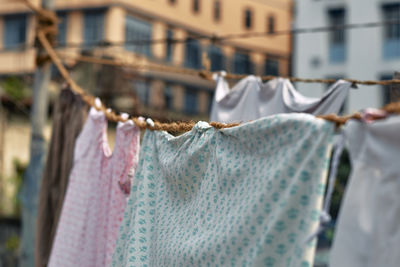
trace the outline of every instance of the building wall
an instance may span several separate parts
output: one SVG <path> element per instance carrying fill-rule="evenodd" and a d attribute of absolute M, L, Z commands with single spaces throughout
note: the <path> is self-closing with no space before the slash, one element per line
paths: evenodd
<path fill-rule="evenodd" d="M 36 50 L 33 48 L 34 38 L 34 34 L 36 26 L 36 21 L 33 15 L 25 13 L 27 25 L 26 26 L 26 47 L 19 48 L 13 49 L 5 49 L 4 45 L 5 37 L 5 24 L 4 17 L 0 15 L 0 74 L 8 74 L 31 73 L 34 71 L 35 65 Z M 8 6 L 6 5 L 1 5 L 0 1 L 0 6 Z"/>
<path fill-rule="evenodd" d="M 294 37 L 294 74 L 299 77 L 312 78 L 324 78 L 337 77 L 352 78 L 362 80 L 379 80 L 385 75 L 391 75 L 400 67 L 400 58 L 394 57 L 389 60 L 383 58 L 384 38 L 384 27 L 347 30 L 345 37 L 346 57 L 342 63 L 331 63 L 329 59 L 329 33 L 298 34 Z M 328 1 L 296 0 L 295 23 L 296 28 L 308 28 L 322 26 L 328 26 L 329 21 L 328 14 L 329 10 L 340 8 L 345 8 L 345 24 L 358 23 L 377 22 L 385 20 L 382 7 L 385 3 L 400 3 L 400 1 L 360 0 L 347 1 L 343 0 Z M 351 90 L 348 100 L 346 113 L 350 113 L 368 107 L 380 107 L 385 104 L 383 95 L 385 90 L 380 86 L 358 86 L 359 90 Z M 300 91 L 306 95 L 313 96 L 320 96 L 325 89 L 327 85 L 315 84 L 297 84 Z"/>
<path fill-rule="evenodd" d="M 221 7 L 220 19 L 216 20 L 213 15 L 215 0 L 200 0 L 199 12 L 193 12 L 193 0 L 176 0 L 172 5 L 170 0 L 154 0 L 150 1 L 136 0 L 55 0 L 55 7 L 57 11 L 66 12 L 66 43 L 75 47 L 57 48 L 61 52 L 77 56 L 82 50 L 79 46 L 84 44 L 85 11 L 99 9 L 104 9 L 103 36 L 102 41 L 113 44 L 120 44 L 99 48 L 85 48 L 85 50 L 91 49 L 93 54 L 99 56 L 110 56 L 130 63 L 149 62 L 185 67 L 186 45 L 182 43 L 173 45 L 173 55 L 170 62 L 166 62 L 167 43 L 152 45 L 150 57 L 140 55 L 126 50 L 124 45 L 125 39 L 126 16 L 132 16 L 150 24 L 152 29 L 151 38 L 158 39 L 166 38 L 166 32 L 169 28 L 173 33 L 173 38 L 184 38 L 194 35 L 219 35 L 249 32 L 266 32 L 268 28 L 268 17 L 273 16 L 275 20 L 275 31 L 286 30 L 290 28 L 291 14 L 291 0 L 284 0 L 267 2 L 258 0 L 219 0 Z M 228 40 L 218 46 L 223 52 L 225 59 L 225 69 L 233 73 L 233 62 L 236 51 L 247 53 L 255 67 L 248 73 L 264 75 L 266 58 L 279 61 L 279 74 L 288 76 L 290 67 L 291 41 L 290 36 L 286 35 Z M 173 106 L 185 112 L 185 105 L 187 89 L 197 93 L 197 113 L 207 114 L 212 91 L 215 85 L 213 82 L 205 81 L 198 77 L 189 77 L 173 73 L 164 76 L 158 73 L 140 73 L 149 85 L 149 96 L 159 98 L 148 102 L 157 109 L 165 107 L 163 88 L 167 85 L 183 87 L 182 95 L 175 96 L 184 102 Z M 32 73 L 34 69 L 34 51 L 13 51 L 7 49 L 0 51 L 0 62 L 8 62 L 0 67 L 0 73 L 6 74 L 13 73 Z M 4 35 L 4 24 L 1 19 L 6 15 L 20 13 L 26 13 L 30 22 L 33 20 L 33 14 L 21 3 L 8 4 L 8 0 L 0 0 L 0 42 Z M 34 36 L 34 23 L 30 23 L 27 27 L 27 43 L 32 44 Z M 245 10 L 250 10 L 252 14 L 252 25 L 249 29 L 245 25 Z M 203 52 L 208 51 L 210 42 L 206 40 L 201 40 L 201 48 Z M 22 60 L 14 61 L 16 53 L 20 56 Z M 66 60 L 70 64 L 74 64 L 74 60 Z M 40 1 L 32 1 L 38 5 Z M 172 90 L 174 97 L 176 90 Z"/>
<path fill-rule="evenodd" d="M 0 213 L 2 215 L 14 215 L 15 210 L 13 210 L 13 203 L 10 203 L 10 199 L 13 199 L 18 193 L 18 188 L 16 188 L 16 183 L 15 178 L 16 172 L 14 164 L 14 160 L 17 160 L 23 164 L 28 164 L 29 160 L 29 148 L 31 133 L 29 118 L 20 118 L 12 117 L 12 119 L 8 120 L 6 124 L 6 129 L 3 134 L 5 140 L 3 149 L 4 167 L 0 176 L 0 191 L 2 195 L 0 194 Z M 108 144 L 112 150 L 115 143 L 115 127 L 108 127 L 107 132 L 107 138 Z M 49 142 L 51 137 L 51 125 L 48 121 L 44 130 L 44 136 L 47 142 Z"/>

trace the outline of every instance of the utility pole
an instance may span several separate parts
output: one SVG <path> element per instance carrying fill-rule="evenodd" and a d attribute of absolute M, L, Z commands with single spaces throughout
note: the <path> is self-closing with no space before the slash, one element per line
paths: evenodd
<path fill-rule="evenodd" d="M 30 162 L 24 174 L 21 196 L 22 208 L 22 234 L 20 250 L 20 267 L 30 267 L 34 266 L 35 236 L 37 211 L 38 197 L 41 181 L 46 151 L 46 145 L 44 137 L 44 130 L 47 119 L 48 103 L 48 87 L 51 77 L 51 62 L 47 62 L 38 65 L 34 75 L 33 100 L 31 110 L 31 132 L 30 155 Z M 42 9 L 53 10 L 54 0 L 41 0 Z M 39 48 L 37 54 L 38 58 L 43 55 L 44 51 L 42 48 Z M 40 24 L 40 19 L 38 19 L 38 24 Z"/>

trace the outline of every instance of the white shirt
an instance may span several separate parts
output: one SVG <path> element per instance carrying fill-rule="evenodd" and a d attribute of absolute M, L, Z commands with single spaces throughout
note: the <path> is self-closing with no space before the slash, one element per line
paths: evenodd
<path fill-rule="evenodd" d="M 318 115 L 322 115 L 339 112 L 350 90 L 351 83 L 341 80 L 332 85 L 328 91 L 320 98 L 312 98 L 303 96 L 296 90 L 288 79 L 277 78 L 263 84 L 259 77 L 249 76 L 241 80 L 231 89 L 223 76 L 218 76 L 216 89 L 212 107 L 211 116 L 210 120 L 227 123 L 234 122 L 245 122 L 267 116 L 280 113 L 290 113 L 294 112 L 307 113 Z"/>
<path fill-rule="evenodd" d="M 373 267 L 377 266 L 394 267 L 400 265 L 400 177 L 400 116 L 394 116 L 390 118 L 369 124 L 362 122 L 351 121 L 344 128 L 351 160 L 352 170 L 341 206 L 338 223 L 335 234 L 330 263 L 330 267 Z"/>

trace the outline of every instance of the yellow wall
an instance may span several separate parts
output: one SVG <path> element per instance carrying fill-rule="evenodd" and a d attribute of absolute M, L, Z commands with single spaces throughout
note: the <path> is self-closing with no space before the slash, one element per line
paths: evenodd
<path fill-rule="evenodd" d="M 83 36 L 83 23 L 82 8 L 108 7 L 105 18 L 104 31 L 105 41 L 121 43 L 125 38 L 125 14 L 132 14 L 148 21 L 153 24 L 153 38 L 165 38 L 165 30 L 170 27 L 174 32 L 174 38 L 185 38 L 189 33 L 211 35 L 221 35 L 233 33 L 254 32 L 265 32 L 267 28 L 267 18 L 272 14 L 275 18 L 276 31 L 290 29 L 291 15 L 291 0 L 276 0 L 272 1 L 250 0 L 221 0 L 221 21 L 215 21 L 213 17 L 213 6 L 214 0 L 201 0 L 200 10 L 197 14 L 192 11 L 192 0 L 176 0 L 176 4 L 170 4 L 168 0 L 55 0 L 57 10 L 68 10 L 68 23 L 67 42 L 81 44 Z M 291 41 L 288 35 L 272 36 L 224 41 L 223 50 L 227 52 L 227 59 L 237 49 L 243 49 L 249 51 L 255 63 L 262 64 L 266 54 L 270 54 L 281 57 L 284 62 L 281 63 L 282 74 L 287 74 L 288 70 L 282 66 L 286 66 L 291 50 Z M 0 0 L 0 14 L 30 11 L 25 6 L 17 1 L 11 3 L 7 0 Z M 177 44 L 174 48 L 173 64 L 180 65 L 184 62 L 184 44 Z M 152 53 L 155 59 L 163 60 L 165 53 L 165 43 L 152 46 Z M 244 27 L 244 11 L 248 7 L 253 13 L 253 27 L 249 30 Z M 10 63 L 5 65 L 10 66 L 10 72 L 15 72 L 20 66 L 14 62 L 10 62 L 9 56 L 0 53 L 0 61 Z M 34 23 L 29 23 L 29 42 L 33 42 Z M 25 67 L 21 69 L 21 73 L 32 70 L 31 63 L 33 59 L 29 59 Z M 2 37 L 2 23 L 0 19 L 0 42 Z M 41 0 L 31 0 L 32 3 L 38 4 Z M 3 74 L 8 70 L 0 69 Z M 34 16 L 30 16 L 31 21 Z"/>
<path fill-rule="evenodd" d="M 276 18 L 276 30 L 285 30 L 290 29 L 291 13 L 291 0 L 273 0 L 269 1 L 257 0 L 221 0 L 221 21 L 215 21 L 213 17 L 213 6 L 214 0 L 201 0 L 200 12 L 196 13 L 192 11 L 192 0 L 176 0 L 176 4 L 170 4 L 168 0 L 153 0 L 149 1 L 145 0 L 55 0 L 57 9 L 78 9 L 86 7 L 97 7 L 111 5 L 120 5 L 134 13 L 138 13 L 147 17 L 151 20 L 159 20 L 163 21 L 167 24 L 199 33 L 210 34 L 239 33 L 249 31 L 254 31 L 261 32 L 266 31 L 267 17 L 273 14 Z M 245 46 L 260 49 L 266 51 L 275 51 L 275 53 L 290 53 L 290 44 L 288 35 L 279 37 L 242 39 L 232 42 L 237 45 Z M 244 26 L 244 11 L 247 7 L 253 11 L 254 25 L 251 30 L 247 30 Z M 11 7 L 5 8 L 0 7 L 0 12 L 12 9 Z M 7 1 L 9 0 L 0 0 L 0 4 Z M 14 4 L 13 6 L 22 6 L 19 4 Z"/>
<path fill-rule="evenodd" d="M 156 18 L 168 24 L 197 33 L 211 34 L 238 33 L 253 31 L 258 32 L 266 32 L 267 18 L 270 14 L 276 16 L 276 30 L 285 30 L 290 29 L 290 21 L 291 1 L 287 0 L 271 1 L 274 4 L 270 5 L 265 1 L 238 0 L 234 1 L 230 0 L 221 0 L 222 6 L 222 17 L 220 22 L 215 22 L 213 18 L 213 9 L 212 5 L 215 0 L 201 0 L 201 5 L 200 12 L 196 14 L 192 12 L 192 1 L 188 0 L 177 0 L 177 4 L 171 5 L 168 0 L 154 0 L 150 1 L 136 0 L 122 0 L 113 2 L 123 4 L 133 13 L 137 12 L 143 15 L 148 15 L 149 20 Z M 279 54 L 290 53 L 290 47 L 289 36 L 282 36 L 244 39 L 227 42 L 229 43 L 266 52 L 273 52 Z M 247 30 L 244 26 L 244 11 L 247 7 L 253 10 L 254 26 L 251 30 Z"/>

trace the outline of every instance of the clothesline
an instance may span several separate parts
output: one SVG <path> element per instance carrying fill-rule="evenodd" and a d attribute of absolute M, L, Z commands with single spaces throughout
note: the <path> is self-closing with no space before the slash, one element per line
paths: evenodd
<path fill-rule="evenodd" d="M 214 73 L 207 70 L 198 70 L 167 65 L 163 65 L 152 63 L 147 63 L 141 64 L 124 62 L 120 60 L 112 59 L 108 59 L 90 56 L 78 56 L 70 55 L 62 53 L 56 53 L 62 58 L 67 58 L 82 62 L 86 62 L 90 63 L 114 66 L 128 68 L 136 70 L 150 70 L 174 73 L 185 74 L 199 76 L 205 79 L 212 80 L 212 76 Z M 370 80 L 342 79 L 354 84 L 365 85 L 383 85 L 385 86 L 393 84 L 400 84 L 400 80 L 384 80 L 380 81 Z M 338 80 L 334 79 L 314 79 L 291 77 L 283 77 L 293 82 L 316 83 L 328 83 L 326 84 L 334 83 Z M 247 74 L 239 74 L 227 73 L 223 75 L 229 79 L 242 79 L 247 77 Z M 268 81 L 276 78 L 279 76 L 268 75 L 259 77 L 263 80 Z"/>
<path fill-rule="evenodd" d="M 38 38 L 45 49 L 61 74 L 74 92 L 82 96 L 83 100 L 89 105 L 99 110 L 102 110 L 105 114 L 107 119 L 114 122 L 121 121 L 123 122 L 128 120 L 106 107 L 102 104 L 99 106 L 95 104 L 95 97 L 86 92 L 71 78 L 62 61 L 46 37 L 43 31 L 38 31 Z M 176 122 L 168 123 L 154 122 L 154 125 L 150 125 L 136 117 L 130 119 L 134 121 L 137 126 L 142 129 L 159 130 L 178 132 L 182 132 L 191 130 L 195 124 L 194 122 Z M 361 119 L 360 113 L 355 113 L 347 116 L 340 116 L 333 114 L 317 116 L 319 118 L 334 122 L 339 126 L 345 123 L 350 119 Z M 390 113 L 400 113 L 400 102 L 389 104 L 382 108 L 382 110 Z M 238 123 L 231 124 L 227 124 L 216 122 L 211 122 L 210 125 L 218 129 L 238 126 Z M 394 79 L 395 83 L 399 83 L 400 81 Z"/>
<path fill-rule="evenodd" d="M 210 36 L 201 34 L 193 35 L 188 38 L 178 39 L 180 38 L 170 38 L 148 39 L 125 40 L 124 42 L 113 42 L 111 43 L 105 42 L 100 43 L 106 46 L 124 46 L 128 44 L 137 45 L 150 45 L 166 43 L 174 44 L 175 43 L 186 43 L 192 40 L 208 40 L 214 43 L 222 42 L 227 40 L 236 39 L 244 39 L 258 37 L 269 36 L 288 35 L 308 33 L 329 32 L 340 30 L 370 28 L 379 27 L 394 24 L 399 24 L 400 20 L 396 19 L 397 20 L 389 20 L 373 22 L 343 24 L 339 25 L 305 28 L 282 30 L 271 32 L 261 31 L 263 32 L 255 32 L 233 33 L 221 35 L 214 34 Z M 21 0 L 30 8 L 35 12 L 50 19 L 52 14 L 43 9 L 37 7 L 28 0 Z M 82 44 L 76 43 L 63 44 L 63 47 L 77 47 L 82 46 Z"/>
<path fill-rule="evenodd" d="M 199 75 L 204 78 L 211 79 L 212 75 L 212 72 L 199 71 L 191 69 L 178 67 L 154 64 L 140 65 L 121 62 L 114 60 L 101 59 L 93 57 L 81 56 L 79 58 L 75 58 L 76 60 L 109 65 L 139 69 L 150 69 L 161 71 L 167 71 L 176 72 L 184 74 L 192 74 Z M 275 34 L 286 32 L 298 31 L 299 32 L 310 32 L 326 30 L 335 30 L 343 28 L 353 28 L 372 27 L 382 25 L 399 23 L 399 20 L 387 20 L 389 21 L 367 23 L 338 25 L 326 27 L 321 27 L 306 29 L 302 29 L 276 32 Z M 44 9 L 36 7 L 28 0 L 21 0 L 29 7 L 41 17 L 48 20 L 53 20 L 57 23 L 57 18 L 54 13 Z M 389 80 L 381 81 L 348 79 L 342 79 L 351 83 L 363 85 L 383 85 L 400 84 L 400 80 Z M 285 77 L 292 82 L 321 83 L 333 83 L 337 81 L 334 79 L 308 79 L 293 77 Z M 224 37 L 218 37 L 221 38 L 240 38 L 248 36 L 262 34 L 258 32 L 251 32 L 253 33 L 233 34 L 228 34 Z M 227 73 L 225 78 L 232 79 L 241 79 L 247 77 L 247 75 Z M 260 77 L 263 80 L 271 80 L 278 77 L 270 75 Z M 151 41 L 159 42 L 161 40 L 146 40 Z M 46 29 L 49 30 L 49 25 L 45 25 Z M 67 58 L 67 55 L 63 56 Z"/>
<path fill-rule="evenodd" d="M 100 47 L 116 47 L 129 45 L 140 46 L 148 46 L 160 44 L 179 44 L 192 42 L 194 40 L 207 40 L 214 44 L 222 43 L 226 41 L 237 39 L 244 39 L 270 36 L 279 36 L 312 33 L 317 33 L 330 32 L 339 30 L 360 29 L 373 28 L 387 25 L 400 24 L 400 20 L 389 20 L 385 21 L 362 23 L 346 24 L 322 27 L 304 28 L 274 31 L 275 32 L 255 32 L 233 33 L 222 35 L 192 35 L 186 38 L 169 38 L 147 39 L 142 39 L 126 40 L 122 42 L 116 42 L 102 41 L 87 43 L 87 45 L 96 45 Z M 83 46 L 82 43 L 78 43 L 66 42 L 61 45 L 57 45 L 57 47 L 64 48 L 78 48 Z"/>
<path fill-rule="evenodd" d="M 117 114 L 102 103 L 99 105 L 95 105 L 95 97 L 89 94 L 76 83 L 71 77 L 69 73 L 63 64 L 61 59 L 45 34 L 54 33 L 54 26 L 57 24 L 48 23 L 51 22 L 55 23 L 53 15 L 55 13 L 33 7 L 28 0 L 22 0 L 37 13 L 39 17 L 39 24 L 37 32 L 37 37 L 50 58 L 70 87 L 72 91 L 81 96 L 84 101 L 89 105 L 99 110 L 103 111 L 107 119 L 114 122 L 124 122 L 128 120 Z M 150 124 L 136 117 L 132 117 L 131 119 L 140 129 L 161 130 L 175 132 L 183 132 L 191 130 L 195 124 L 194 122 L 175 122 L 167 123 L 155 122 Z M 347 116 L 340 116 L 333 114 L 317 116 L 320 118 L 336 123 L 337 127 L 343 124 L 350 119 L 361 119 L 360 113 L 355 113 Z M 369 81 L 347 80 L 354 83 L 370 85 L 375 84 L 387 85 L 392 84 L 400 84 L 400 80 L 378 81 Z M 389 104 L 382 108 L 382 110 L 390 113 L 400 113 L 400 102 Z M 334 82 L 333 80 L 315 79 L 303 79 L 290 77 L 289 80 L 298 82 L 300 81 L 309 82 L 330 83 Z M 233 127 L 239 125 L 238 123 L 228 124 L 216 122 L 210 122 L 210 125 L 218 129 Z M 212 73 L 206 70 L 197 73 L 204 78 L 210 79 Z M 245 76 L 242 75 L 231 74 L 227 74 L 227 78 L 234 78 L 239 79 Z M 274 76 L 261 77 L 268 80 L 275 78 Z M 159 70 L 169 68 L 162 65 Z"/>

